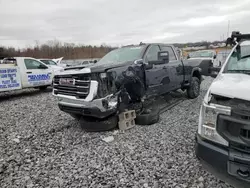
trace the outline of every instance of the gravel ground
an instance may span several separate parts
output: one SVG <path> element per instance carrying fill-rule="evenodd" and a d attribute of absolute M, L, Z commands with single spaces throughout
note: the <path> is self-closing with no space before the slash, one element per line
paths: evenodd
<path fill-rule="evenodd" d="M 50 91 L 41 93 L 33 90 L 22 93 L 12 94 L 0 97 L 0 187 L 77 187 L 180 187 L 209 187 L 214 188 L 218 187 L 223 188 L 230 187 L 203 169 L 201 165 L 194 155 L 194 137 L 197 127 L 200 104 L 206 90 L 211 83 L 212 78 L 206 78 L 202 85 L 202 94 L 199 98 L 192 100 L 186 100 L 177 106 L 161 115 L 161 121 L 155 125 L 149 126 L 137 126 L 132 129 L 125 132 L 117 131 L 98 133 L 87 133 L 81 130 L 79 123 L 66 114 L 59 110 L 53 97 Z M 114 136 L 113 142 L 106 143 L 102 139 L 108 136 Z"/>

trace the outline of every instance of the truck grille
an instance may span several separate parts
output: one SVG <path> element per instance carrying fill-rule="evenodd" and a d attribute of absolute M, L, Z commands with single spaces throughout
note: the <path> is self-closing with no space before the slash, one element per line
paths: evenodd
<path fill-rule="evenodd" d="M 71 96 L 75 96 L 77 98 L 84 99 L 88 96 L 89 92 L 91 79 L 91 75 L 89 74 L 86 74 L 82 75 L 71 75 L 55 76 L 54 79 L 53 88 L 54 86 L 54 92 L 55 94 L 59 94 Z M 74 79 L 74 82 L 69 82 L 69 84 L 65 84 L 60 83 L 60 79 L 62 78 L 63 79 Z"/>
<path fill-rule="evenodd" d="M 229 101 L 227 101 L 227 106 L 231 106 L 231 116 L 221 115 L 218 116 L 217 126 L 217 130 L 221 136 L 225 138 L 230 144 L 232 148 L 249 153 L 250 151 L 250 116 L 249 101 L 246 101 L 238 99 L 232 99 Z"/>
<path fill-rule="evenodd" d="M 241 129 L 240 132 L 240 136 L 241 136 L 246 139 L 250 139 L 250 130 L 246 129 Z"/>

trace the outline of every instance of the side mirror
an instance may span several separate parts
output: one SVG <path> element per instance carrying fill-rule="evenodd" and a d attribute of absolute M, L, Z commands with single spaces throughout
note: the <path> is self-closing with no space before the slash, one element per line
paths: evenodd
<path fill-rule="evenodd" d="M 217 55 L 216 54 L 212 57 L 215 59 L 216 59 Z"/>
<path fill-rule="evenodd" d="M 221 67 L 211 67 L 210 70 L 210 77 L 216 78 L 219 73 L 221 69 Z"/>
<path fill-rule="evenodd" d="M 158 59 L 159 61 L 163 61 L 164 63 L 168 63 L 169 61 L 169 52 L 167 51 L 162 51 L 158 52 Z"/>
<path fill-rule="evenodd" d="M 153 68 L 153 64 L 151 63 L 147 63 L 149 64 L 145 64 L 145 69 L 148 70 Z"/>

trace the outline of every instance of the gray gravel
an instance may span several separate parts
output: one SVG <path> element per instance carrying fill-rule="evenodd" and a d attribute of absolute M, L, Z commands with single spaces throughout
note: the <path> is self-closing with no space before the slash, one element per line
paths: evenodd
<path fill-rule="evenodd" d="M 82 130 L 77 122 L 68 115 L 59 110 L 53 97 L 50 91 L 46 92 L 37 92 L 33 90 L 22 93 L 0 96 L 0 187 L 88 187 L 180 187 L 203 187 L 220 188 L 230 187 L 203 169 L 201 165 L 194 156 L 194 136 L 197 128 L 199 111 L 201 101 L 205 92 L 213 79 L 207 77 L 202 84 L 202 96 L 193 100 L 186 100 L 177 106 L 161 115 L 161 121 L 155 125 L 149 126 L 138 126 L 125 132 L 117 131 L 98 133 L 87 133 Z M 114 136 L 114 141 L 107 143 L 102 139 L 108 136 Z"/>

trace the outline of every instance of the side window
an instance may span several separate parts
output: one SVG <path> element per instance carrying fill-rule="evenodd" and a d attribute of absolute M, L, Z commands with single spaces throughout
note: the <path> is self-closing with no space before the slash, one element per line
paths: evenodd
<path fill-rule="evenodd" d="M 38 61 L 31 59 L 24 59 L 25 65 L 27 69 L 43 69 L 40 67 L 42 67 L 46 66 Z"/>
<path fill-rule="evenodd" d="M 163 46 L 161 47 L 162 51 L 168 51 L 169 53 L 169 61 L 173 61 L 177 60 L 176 56 L 172 48 L 173 47 L 167 46 Z"/>
<path fill-rule="evenodd" d="M 149 61 L 157 61 L 158 59 L 158 52 L 160 51 L 159 46 L 155 45 L 151 45 L 153 46 L 150 46 L 148 50 L 146 55 L 146 59 Z"/>

